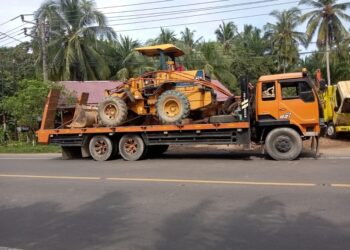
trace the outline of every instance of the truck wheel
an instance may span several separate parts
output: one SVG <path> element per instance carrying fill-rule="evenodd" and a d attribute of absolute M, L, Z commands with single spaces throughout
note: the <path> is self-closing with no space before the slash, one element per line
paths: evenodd
<path fill-rule="evenodd" d="M 173 124 L 181 121 L 182 119 L 187 118 L 190 112 L 190 104 L 187 98 L 183 93 L 173 90 L 168 90 L 163 93 L 158 97 L 156 105 L 156 111 L 159 119 L 162 123 L 167 124 Z"/>
<path fill-rule="evenodd" d="M 103 125 L 111 127 L 113 127 L 117 126 L 121 124 L 126 120 L 127 116 L 127 107 L 126 103 L 122 99 L 118 97 L 114 97 L 110 96 L 111 97 L 106 97 L 100 104 L 99 102 L 98 111 L 98 115 L 99 119 Z"/>
<path fill-rule="evenodd" d="M 147 152 L 146 148 L 147 148 L 143 140 L 139 135 L 135 135 L 129 134 L 130 135 L 126 135 L 122 136 L 119 142 L 119 151 L 124 160 L 129 161 L 136 161 L 141 159 L 145 156 Z"/>
<path fill-rule="evenodd" d="M 294 129 L 288 128 L 278 128 L 273 130 L 268 134 L 266 138 L 265 143 L 266 150 L 269 156 L 276 160 L 295 160 L 300 154 L 302 150 L 302 140 L 300 136 Z"/>
<path fill-rule="evenodd" d="M 111 141 L 107 136 L 101 135 L 97 135 L 93 137 L 92 138 L 89 143 L 89 151 L 93 159 L 97 161 L 106 161 L 110 159 L 113 154 L 114 150 L 113 149 L 113 145 Z"/>
<path fill-rule="evenodd" d="M 150 145 L 152 146 L 148 146 L 148 157 L 153 158 L 158 157 L 160 156 L 168 150 L 169 146 L 170 145 Z"/>
<path fill-rule="evenodd" d="M 333 123 L 331 122 L 327 124 L 327 130 L 326 132 L 328 137 L 332 139 L 337 139 L 338 133 L 337 135 L 336 129 Z"/>

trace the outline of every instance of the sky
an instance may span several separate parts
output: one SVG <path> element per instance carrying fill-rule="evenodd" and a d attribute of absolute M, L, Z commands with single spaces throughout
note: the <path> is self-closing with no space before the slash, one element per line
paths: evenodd
<path fill-rule="evenodd" d="M 215 36 L 214 32 L 223 20 L 226 22 L 233 21 L 241 32 L 246 23 L 261 28 L 268 22 L 273 22 L 276 20 L 268 14 L 274 10 L 284 10 L 293 7 L 298 7 L 298 1 L 288 0 L 177 0 L 132 0 L 128 1 L 124 0 L 95 0 L 96 6 L 101 11 L 107 16 L 109 26 L 113 27 L 118 34 L 124 35 L 128 35 L 143 42 L 150 38 L 154 38 L 160 33 L 160 27 L 165 27 L 171 29 L 180 37 L 180 32 L 187 27 L 193 30 L 197 30 L 195 34 L 197 38 L 201 36 L 206 40 L 215 40 Z M 11 0 L 9 5 L 9 0 L 0 0 L 0 32 L 7 32 L 19 41 L 6 37 L 0 33 L 0 47 L 5 46 L 15 46 L 20 41 L 28 40 L 22 33 L 21 28 L 32 26 L 29 24 L 23 24 L 19 17 L 15 20 L 5 23 L 9 20 L 21 14 L 31 14 L 40 7 L 43 0 Z M 309 11 L 308 6 L 299 6 L 304 11 Z M 26 20 L 32 20 L 33 16 L 26 16 Z M 305 25 L 300 27 L 301 32 L 305 30 Z M 349 30 L 349 24 L 345 25 Z M 306 51 L 302 47 L 301 51 Z M 338 2 L 346 2 L 342 0 Z"/>

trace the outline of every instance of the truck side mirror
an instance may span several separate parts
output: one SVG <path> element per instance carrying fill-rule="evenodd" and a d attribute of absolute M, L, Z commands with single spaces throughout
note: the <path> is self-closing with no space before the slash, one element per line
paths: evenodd
<path fill-rule="evenodd" d="M 334 112 L 338 112 L 339 108 L 340 107 L 334 107 Z"/>

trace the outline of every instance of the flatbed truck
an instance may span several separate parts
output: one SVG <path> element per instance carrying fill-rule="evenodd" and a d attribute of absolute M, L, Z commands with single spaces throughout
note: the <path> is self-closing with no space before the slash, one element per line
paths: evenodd
<path fill-rule="evenodd" d="M 285 74 L 261 76 L 254 89 L 245 77 L 241 79 L 241 98 L 239 112 L 239 119 L 234 119 L 229 115 L 220 115 L 212 118 L 206 123 L 197 124 L 193 123 L 173 125 L 123 125 L 115 127 L 104 127 L 100 126 L 83 128 L 68 128 L 63 125 L 55 128 L 55 118 L 58 104 L 59 92 L 54 90 L 49 93 L 44 110 L 41 126 L 37 132 L 38 142 L 44 144 L 57 144 L 61 146 L 63 157 L 68 158 L 78 155 L 84 157 L 91 157 L 98 161 L 106 161 L 120 154 L 124 160 L 132 161 L 142 159 L 149 155 L 159 155 L 165 152 L 170 145 L 197 145 L 201 144 L 216 145 L 241 145 L 246 149 L 250 149 L 253 143 L 262 145 L 268 155 L 275 160 L 293 160 L 299 157 L 303 147 L 303 140 L 313 139 L 314 151 L 318 151 L 318 143 L 322 122 L 322 108 L 314 85 L 305 72 L 298 72 Z M 79 99 L 80 102 L 87 99 L 86 96 Z"/>

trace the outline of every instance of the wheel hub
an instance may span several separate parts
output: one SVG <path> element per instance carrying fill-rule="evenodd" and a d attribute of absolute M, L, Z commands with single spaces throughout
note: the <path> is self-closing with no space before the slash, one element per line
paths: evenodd
<path fill-rule="evenodd" d="M 103 140 L 100 140 L 96 141 L 96 142 L 94 146 L 95 150 L 95 152 L 99 155 L 104 155 L 107 151 L 107 147 L 108 147 L 106 142 Z"/>
<path fill-rule="evenodd" d="M 134 139 L 130 139 L 124 144 L 125 152 L 129 154 L 134 154 L 136 153 L 138 149 L 138 146 L 137 141 L 136 143 Z"/>
<path fill-rule="evenodd" d="M 332 126 L 328 126 L 327 131 L 328 136 L 332 136 L 334 133 L 334 127 Z"/>
<path fill-rule="evenodd" d="M 108 104 L 108 106 L 107 104 L 104 110 L 104 113 L 107 117 L 108 119 L 112 120 L 116 118 L 118 114 L 118 110 L 116 106 L 112 104 Z"/>
<path fill-rule="evenodd" d="M 164 107 L 163 107 L 165 112 L 169 117 L 173 117 L 177 116 L 180 112 L 180 105 L 178 101 L 174 99 L 170 99 L 164 103 Z"/>
<path fill-rule="evenodd" d="M 280 136 L 276 139 L 275 146 L 275 147 L 279 152 L 284 153 L 285 153 L 291 150 L 292 146 L 292 142 L 290 138 L 286 136 Z"/>

